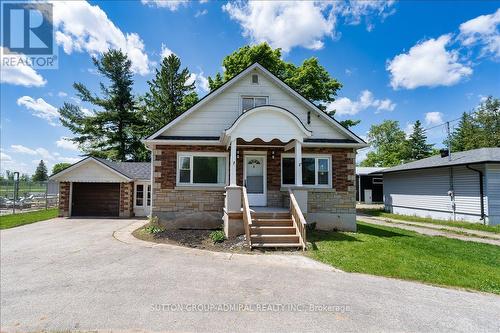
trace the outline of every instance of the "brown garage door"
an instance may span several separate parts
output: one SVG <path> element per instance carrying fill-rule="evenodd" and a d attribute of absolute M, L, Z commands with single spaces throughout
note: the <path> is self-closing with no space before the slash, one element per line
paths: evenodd
<path fill-rule="evenodd" d="M 72 192 L 72 216 L 119 216 L 120 183 L 73 183 Z"/>

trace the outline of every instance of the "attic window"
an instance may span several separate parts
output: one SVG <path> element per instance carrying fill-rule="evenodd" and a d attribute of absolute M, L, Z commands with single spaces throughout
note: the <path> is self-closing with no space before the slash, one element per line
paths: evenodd
<path fill-rule="evenodd" d="M 252 77 L 252 84 L 259 84 L 259 76 L 257 74 L 253 74 Z"/>

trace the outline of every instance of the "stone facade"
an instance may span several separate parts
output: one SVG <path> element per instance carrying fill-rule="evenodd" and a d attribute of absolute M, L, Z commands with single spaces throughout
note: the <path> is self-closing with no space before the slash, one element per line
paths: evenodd
<path fill-rule="evenodd" d="M 60 182 L 59 185 L 59 204 L 58 202 L 59 211 L 58 216 L 61 217 L 68 217 L 69 215 L 70 199 L 70 182 Z"/>
<path fill-rule="evenodd" d="M 133 181 L 128 183 L 120 183 L 120 195 L 119 216 L 122 217 L 130 217 L 134 215 L 133 210 L 134 185 Z"/>
<path fill-rule="evenodd" d="M 193 189 L 176 187 L 177 152 L 228 152 L 224 146 L 213 146 L 159 145 L 153 150 L 154 162 L 153 215 L 158 216 L 161 223 L 167 227 L 177 228 L 181 227 L 208 228 L 219 227 L 222 223 L 225 192 L 223 188 L 199 188 Z M 305 218 L 310 222 L 316 222 L 319 229 L 330 229 L 355 230 L 355 151 L 351 148 L 303 148 L 302 154 L 326 154 L 332 156 L 332 188 L 312 189 L 308 191 L 308 212 Z M 243 153 L 253 151 L 267 151 L 267 206 L 284 207 L 289 206 L 288 190 L 281 187 L 281 155 L 284 151 L 282 147 L 268 148 L 238 146 L 237 153 L 237 182 L 238 186 L 243 186 Z M 294 153 L 293 148 L 286 153 Z"/>

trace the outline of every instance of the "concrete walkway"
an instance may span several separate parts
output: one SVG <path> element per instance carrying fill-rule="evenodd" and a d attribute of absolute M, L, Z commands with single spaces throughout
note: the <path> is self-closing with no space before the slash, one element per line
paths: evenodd
<path fill-rule="evenodd" d="M 438 287 L 412 282 L 367 275 L 341 272 L 297 254 L 284 255 L 237 254 L 217 253 L 167 245 L 152 244 L 130 238 L 130 232 L 145 221 L 114 219 L 55 219 L 0 231 L 0 283 L 1 305 L 0 332 L 64 331 L 75 330 L 185 332 L 326 332 L 334 331 L 391 332 L 499 332 L 500 297 L 496 295 Z"/>
<path fill-rule="evenodd" d="M 406 221 L 383 217 L 377 217 L 357 213 L 357 220 L 368 223 L 383 226 L 395 227 L 416 232 L 424 235 L 435 236 L 441 236 L 449 238 L 482 243 L 500 246 L 500 235 L 488 232 L 467 229 L 455 227 L 448 227 L 448 226 Z M 458 233 L 465 233 L 469 235 L 460 234 Z"/>

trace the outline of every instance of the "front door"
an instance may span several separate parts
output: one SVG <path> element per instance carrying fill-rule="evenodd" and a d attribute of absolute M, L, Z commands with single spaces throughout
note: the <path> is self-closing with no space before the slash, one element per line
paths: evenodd
<path fill-rule="evenodd" d="M 135 186 L 134 195 L 134 212 L 135 216 L 148 216 L 151 212 L 151 182 L 136 182 L 134 188 Z"/>
<path fill-rule="evenodd" d="M 267 206 L 266 179 L 266 155 L 244 155 L 244 182 L 247 189 L 248 198 L 250 206 Z"/>

